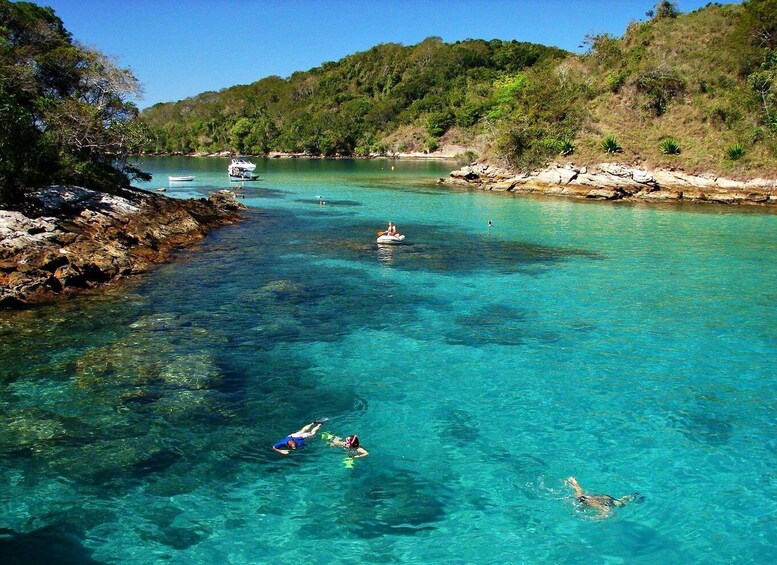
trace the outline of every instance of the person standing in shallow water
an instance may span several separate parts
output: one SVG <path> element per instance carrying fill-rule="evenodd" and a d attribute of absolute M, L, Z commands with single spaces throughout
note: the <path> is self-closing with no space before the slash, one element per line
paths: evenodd
<path fill-rule="evenodd" d="M 574 491 L 577 502 L 587 507 L 593 508 L 599 512 L 600 517 L 607 517 L 614 507 L 621 507 L 633 501 L 639 503 L 644 499 L 637 492 L 617 499 L 609 495 L 598 495 L 586 494 L 575 478 L 571 475 L 566 481 Z"/>

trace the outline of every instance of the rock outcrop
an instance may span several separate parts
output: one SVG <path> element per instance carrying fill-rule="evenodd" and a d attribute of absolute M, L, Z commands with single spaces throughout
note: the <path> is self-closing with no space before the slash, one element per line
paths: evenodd
<path fill-rule="evenodd" d="M 49 301 L 147 270 L 153 265 L 165 261 L 173 249 L 202 239 L 211 228 L 239 221 L 242 207 L 229 193 L 216 193 L 208 200 L 178 200 L 136 189 L 125 189 L 116 194 L 108 194 L 77 187 L 53 186 L 32 192 L 20 211 L 0 210 L 0 307 L 17 307 Z"/>
<path fill-rule="evenodd" d="M 777 205 L 777 179 L 756 179 L 741 181 L 706 175 L 693 175 L 675 171 L 662 170 L 648 171 L 615 163 L 604 163 L 590 167 L 578 167 L 572 164 L 554 164 L 542 170 L 523 174 L 516 174 L 505 169 L 480 163 L 473 163 L 449 174 L 450 178 L 439 180 L 444 184 L 472 186 L 485 190 L 493 190 L 520 193 L 535 193 L 593 199 L 618 200 L 712 202 L 730 204 Z"/>

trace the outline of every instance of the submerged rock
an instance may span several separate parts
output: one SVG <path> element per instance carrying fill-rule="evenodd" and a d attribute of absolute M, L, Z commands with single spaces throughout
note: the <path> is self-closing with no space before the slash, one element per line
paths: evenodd
<path fill-rule="evenodd" d="M 49 301 L 148 270 L 152 265 L 166 261 L 173 249 L 201 240 L 211 228 L 239 221 L 242 206 L 227 195 L 216 192 L 210 199 L 190 200 L 173 199 L 137 189 L 124 189 L 114 195 L 77 187 L 52 186 L 32 192 L 19 210 L 0 210 L 0 307 L 17 307 Z"/>

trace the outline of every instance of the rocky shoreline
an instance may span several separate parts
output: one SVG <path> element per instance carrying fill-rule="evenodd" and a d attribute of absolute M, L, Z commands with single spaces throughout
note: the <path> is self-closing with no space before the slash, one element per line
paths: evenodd
<path fill-rule="evenodd" d="M 48 302 L 149 270 L 153 265 L 166 261 L 174 249 L 201 240 L 210 229 L 239 221 L 243 207 L 231 194 L 224 192 L 216 193 L 207 200 L 179 200 L 137 189 L 122 189 L 114 195 L 78 187 L 53 186 L 32 192 L 20 211 L 0 210 L 0 307 L 17 308 Z"/>
<path fill-rule="evenodd" d="M 452 172 L 447 179 L 439 179 L 441 184 L 472 187 L 484 190 L 504 191 L 513 193 L 536 194 L 617 201 L 672 202 L 704 202 L 769 206 L 777 205 L 777 179 L 754 179 L 747 181 L 739 181 L 711 175 L 693 175 L 677 171 L 663 170 L 648 171 L 615 163 L 603 163 L 587 167 L 578 167 L 573 164 L 553 164 L 539 171 L 517 174 L 508 170 L 483 163 L 473 163 Z"/>

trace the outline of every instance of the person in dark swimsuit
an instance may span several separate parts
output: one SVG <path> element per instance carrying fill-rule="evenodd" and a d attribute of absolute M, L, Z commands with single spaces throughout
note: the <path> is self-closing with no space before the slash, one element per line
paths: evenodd
<path fill-rule="evenodd" d="M 615 498 L 609 495 L 600 495 L 586 494 L 575 478 L 572 476 L 565 480 L 574 491 L 577 502 L 586 506 L 597 510 L 602 518 L 609 515 L 613 508 L 624 506 L 630 502 L 641 502 L 642 498 L 639 493 L 635 493 L 619 498 Z"/>

